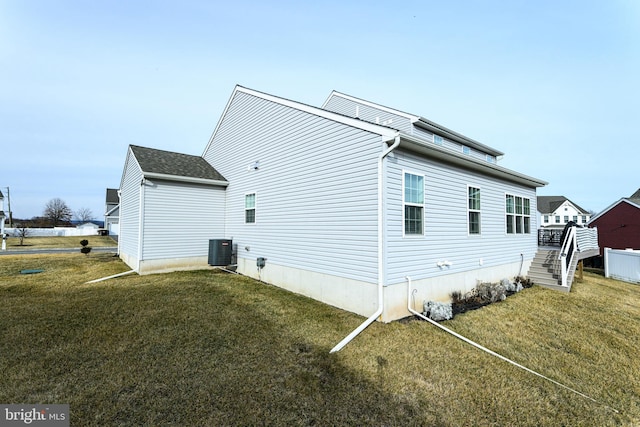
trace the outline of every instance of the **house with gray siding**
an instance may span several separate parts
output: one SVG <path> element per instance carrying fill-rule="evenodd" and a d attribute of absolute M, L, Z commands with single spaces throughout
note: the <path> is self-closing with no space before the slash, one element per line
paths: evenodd
<path fill-rule="evenodd" d="M 526 274 L 537 250 L 536 189 L 546 182 L 497 165 L 503 153 L 424 118 L 334 91 L 320 108 L 243 87 L 236 86 L 201 157 L 182 155 L 180 167 L 159 173 L 157 162 L 169 167 L 180 155 L 139 147 L 129 148 L 121 185 L 120 238 L 121 257 L 133 268 L 145 273 L 158 269 L 206 267 L 208 239 L 232 239 L 238 272 L 350 311 L 388 322 L 408 315 L 407 283 L 410 279 L 416 309 L 426 300 L 447 301 L 453 291 L 467 292 L 481 281 L 494 281 Z M 166 223 L 171 217 L 181 217 L 195 205 L 184 228 L 198 226 L 199 236 L 166 233 Z M 206 178 L 189 176 L 191 160 L 207 171 Z"/>
<path fill-rule="evenodd" d="M 131 145 L 128 149 L 120 189 L 120 221 L 118 245 L 119 256 L 133 269 L 142 274 L 152 272 L 199 268 L 207 265 L 208 240 L 224 233 L 225 188 L 229 182 L 201 157 Z"/>

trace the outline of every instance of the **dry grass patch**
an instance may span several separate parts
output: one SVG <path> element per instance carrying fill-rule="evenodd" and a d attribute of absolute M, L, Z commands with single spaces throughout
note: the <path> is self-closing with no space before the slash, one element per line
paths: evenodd
<path fill-rule="evenodd" d="M 147 276 L 128 276 L 87 286 L 84 281 L 128 270 L 117 258 L 73 254 L 50 256 L 4 257 L 0 266 L 0 354 L 0 402 L 70 403 L 73 425 L 443 425 L 630 425 L 639 420 L 640 373 L 636 353 L 640 324 L 640 288 L 590 275 L 569 295 L 538 288 L 528 289 L 497 304 L 458 316 L 446 325 L 500 352 L 621 410 L 620 415 L 483 353 L 421 321 L 374 324 L 338 354 L 328 354 L 330 348 L 362 322 L 363 318 L 243 277 L 209 271 L 187 272 Z M 14 274 L 28 264 L 45 266 L 45 273 L 29 276 Z"/>

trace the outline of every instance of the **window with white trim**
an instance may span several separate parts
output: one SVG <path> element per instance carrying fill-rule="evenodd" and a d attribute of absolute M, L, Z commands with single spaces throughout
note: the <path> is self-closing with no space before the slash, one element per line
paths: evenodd
<path fill-rule="evenodd" d="M 256 193 L 245 194 L 245 223 L 250 224 L 255 223 L 256 219 Z"/>
<path fill-rule="evenodd" d="M 481 230 L 480 223 L 481 214 L 480 210 L 481 208 L 480 199 L 480 188 L 468 186 L 468 230 L 469 234 L 480 234 Z"/>
<path fill-rule="evenodd" d="M 424 176 L 405 172 L 403 184 L 403 213 L 404 235 L 424 235 Z"/>
<path fill-rule="evenodd" d="M 506 213 L 506 230 L 507 234 L 531 234 L 530 199 L 509 194 L 506 194 L 506 203 L 505 207 Z"/>

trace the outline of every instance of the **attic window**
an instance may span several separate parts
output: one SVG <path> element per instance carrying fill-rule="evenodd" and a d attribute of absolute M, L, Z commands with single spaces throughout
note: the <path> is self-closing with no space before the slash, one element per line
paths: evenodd
<path fill-rule="evenodd" d="M 443 145 L 444 141 L 442 137 L 438 135 L 434 135 L 434 143 L 438 145 Z"/>
<path fill-rule="evenodd" d="M 462 146 L 462 150 L 463 154 L 468 155 L 470 155 L 470 148 L 466 146 Z"/>

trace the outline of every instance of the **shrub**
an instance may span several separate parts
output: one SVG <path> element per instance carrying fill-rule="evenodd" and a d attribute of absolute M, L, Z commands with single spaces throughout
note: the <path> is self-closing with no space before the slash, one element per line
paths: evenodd
<path fill-rule="evenodd" d="M 499 301 L 506 299 L 506 290 L 504 286 L 500 283 L 480 283 L 476 288 L 477 295 L 479 296 L 482 301 L 493 303 Z"/>
<path fill-rule="evenodd" d="M 85 247 L 86 246 L 87 246 L 89 242 L 87 241 L 89 240 L 84 239 L 80 241 L 81 246 Z"/>
<path fill-rule="evenodd" d="M 88 246 L 83 246 L 81 249 L 81 253 L 88 255 L 91 251 L 92 248 Z"/>

